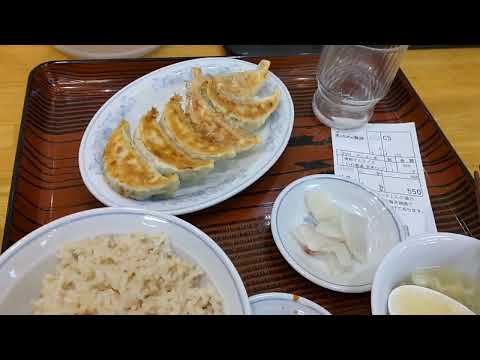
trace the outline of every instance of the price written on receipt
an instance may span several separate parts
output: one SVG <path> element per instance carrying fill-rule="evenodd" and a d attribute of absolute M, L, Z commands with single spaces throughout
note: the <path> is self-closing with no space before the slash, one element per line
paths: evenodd
<path fill-rule="evenodd" d="M 404 124 L 368 124 L 360 129 L 350 130 L 342 130 L 332 129 L 332 140 L 335 174 L 357 182 L 372 190 L 388 204 L 396 212 L 406 228 L 408 234 L 413 235 L 426 232 L 437 232 L 425 180 L 415 126 L 412 122 Z"/>

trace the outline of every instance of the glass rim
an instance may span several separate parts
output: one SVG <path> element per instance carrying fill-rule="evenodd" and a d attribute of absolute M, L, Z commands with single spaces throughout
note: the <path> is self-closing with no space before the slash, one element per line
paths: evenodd
<path fill-rule="evenodd" d="M 391 45 L 391 47 L 387 48 L 376 48 L 372 46 L 364 45 L 352 45 L 354 46 L 364 48 L 372 51 L 383 52 L 394 52 L 396 51 L 408 49 L 409 45 Z"/>

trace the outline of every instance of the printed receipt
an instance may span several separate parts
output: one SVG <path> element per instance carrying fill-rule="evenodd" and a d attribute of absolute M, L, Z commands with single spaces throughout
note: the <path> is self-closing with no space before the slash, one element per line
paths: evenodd
<path fill-rule="evenodd" d="M 401 124 L 368 124 L 360 129 L 348 130 L 342 130 L 332 129 L 332 142 L 334 157 L 334 166 L 335 174 L 357 182 L 372 190 L 387 203 L 397 214 L 405 226 L 408 234 L 412 235 L 437 231 L 424 174 L 416 131 L 414 123 L 403 123 Z"/>

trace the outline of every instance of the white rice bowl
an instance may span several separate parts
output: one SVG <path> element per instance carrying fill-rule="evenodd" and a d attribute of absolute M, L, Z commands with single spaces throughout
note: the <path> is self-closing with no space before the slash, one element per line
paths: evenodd
<path fill-rule="evenodd" d="M 65 313 L 76 307 L 79 313 L 137 313 L 194 314 L 201 313 L 250 314 L 251 310 L 245 288 L 237 271 L 227 256 L 216 243 L 205 234 L 190 224 L 176 217 L 141 209 L 104 208 L 80 212 L 54 221 L 32 232 L 12 246 L 0 256 L 0 314 Z M 115 238 L 130 241 L 139 241 L 139 237 L 148 239 L 143 249 L 135 247 L 125 252 L 133 256 L 131 263 L 118 260 L 123 256 L 118 254 L 116 260 L 105 257 L 105 246 L 115 233 Z M 94 256 L 84 256 L 82 266 L 72 264 L 73 248 L 81 241 L 98 238 L 99 244 L 93 244 L 97 252 Z M 139 282 L 130 283 L 118 270 L 131 272 L 143 262 L 146 266 L 138 275 Z M 123 267 L 104 267 L 98 275 L 92 276 L 92 263 L 110 261 L 121 263 Z M 144 287 L 144 281 L 161 278 L 160 282 L 171 291 L 162 293 L 151 284 Z M 163 246 L 165 240 L 171 245 L 171 253 L 166 246 L 151 256 L 145 256 L 145 251 L 150 251 L 154 243 Z M 45 301 L 51 302 L 68 299 L 70 310 L 54 305 L 45 306 Z M 86 291 L 90 287 L 117 292 L 115 296 Z M 170 260 L 158 266 L 151 265 L 168 256 Z M 176 269 L 171 275 L 159 275 L 165 269 Z M 60 280 L 62 266 L 69 268 Z M 88 285 L 80 281 L 82 276 L 89 279 Z M 72 292 L 72 278 L 77 291 Z M 59 291 L 62 286 L 67 289 Z"/>

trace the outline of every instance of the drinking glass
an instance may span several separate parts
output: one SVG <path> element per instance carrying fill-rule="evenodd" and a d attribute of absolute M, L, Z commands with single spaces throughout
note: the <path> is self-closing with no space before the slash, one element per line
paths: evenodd
<path fill-rule="evenodd" d="M 312 102 L 313 111 L 318 119 L 327 126 L 340 129 L 350 129 L 359 127 L 367 123 L 372 116 L 375 104 L 386 95 L 397 72 L 408 45 L 325 45 L 322 50 L 316 74 L 318 86 Z"/>

